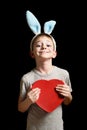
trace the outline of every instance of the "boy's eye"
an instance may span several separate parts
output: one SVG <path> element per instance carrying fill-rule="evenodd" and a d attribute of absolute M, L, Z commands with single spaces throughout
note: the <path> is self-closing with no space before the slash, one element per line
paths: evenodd
<path fill-rule="evenodd" d="M 51 45 L 47 45 L 47 47 L 51 47 Z"/>
<path fill-rule="evenodd" d="M 42 45 L 37 44 L 39 45 L 36 45 L 36 47 L 40 47 Z"/>

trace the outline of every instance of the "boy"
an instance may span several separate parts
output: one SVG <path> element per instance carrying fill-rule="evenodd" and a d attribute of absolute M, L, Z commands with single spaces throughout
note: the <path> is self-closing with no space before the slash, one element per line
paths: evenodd
<path fill-rule="evenodd" d="M 31 41 L 30 46 L 30 50 L 32 58 L 34 58 L 36 63 L 36 67 L 26 74 L 25 73 L 21 79 L 20 88 L 20 93 L 18 101 L 18 109 L 21 113 L 22 112 L 28 111 L 27 121 L 27 125 L 26 130 L 64 130 L 62 115 L 62 103 L 63 103 L 66 105 L 70 104 L 72 100 L 72 95 L 71 93 L 72 91 L 70 79 L 68 71 L 53 65 L 52 63 L 52 59 L 56 57 L 57 54 L 56 49 L 56 43 L 53 37 L 46 31 L 43 32 L 45 33 L 41 33 L 39 29 L 39 33 L 35 35 L 35 36 Z M 48 112 L 42 108 L 37 104 L 37 102 L 39 99 L 42 92 L 41 88 L 38 86 L 35 88 L 33 88 L 33 84 L 37 81 L 42 80 L 47 80 L 47 81 L 51 80 L 55 80 L 55 79 L 63 81 L 64 84 L 59 84 L 55 86 L 56 93 L 62 96 L 64 100 L 63 101 L 61 104 L 54 108 L 56 109 L 52 110 L 54 111 Z M 30 17 L 32 16 L 34 20 L 34 16 L 30 13 L 32 12 L 26 12 L 31 14 L 28 16 Z M 31 24 L 29 23 L 29 27 Z M 51 30 L 53 28 L 52 26 Z M 52 100 L 54 99 L 49 99 Z M 43 98 L 45 98 L 44 96 Z M 53 27 L 53 24 L 52 25 Z M 50 85 L 51 87 L 51 84 Z M 46 89 L 45 90 L 46 92 Z"/>

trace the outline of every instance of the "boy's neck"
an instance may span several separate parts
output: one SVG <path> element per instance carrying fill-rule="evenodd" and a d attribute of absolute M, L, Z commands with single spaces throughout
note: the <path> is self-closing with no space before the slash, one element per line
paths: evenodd
<path fill-rule="evenodd" d="M 50 73 L 48 72 L 52 71 L 53 67 L 52 63 L 48 62 L 44 62 L 44 63 L 37 64 L 36 68 L 39 72 L 44 73 Z"/>

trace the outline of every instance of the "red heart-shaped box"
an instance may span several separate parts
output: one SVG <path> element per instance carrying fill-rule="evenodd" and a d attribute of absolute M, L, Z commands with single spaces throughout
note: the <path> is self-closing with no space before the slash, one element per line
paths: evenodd
<path fill-rule="evenodd" d="M 44 110 L 48 112 L 51 112 L 55 109 L 63 102 L 64 98 L 59 95 L 55 88 L 58 84 L 63 84 L 65 83 L 61 80 L 55 79 L 49 80 L 45 80 L 41 79 L 43 80 L 38 80 L 32 84 L 32 89 L 35 88 L 40 88 L 41 90 L 41 92 L 39 98 L 36 103 L 36 104 Z"/>

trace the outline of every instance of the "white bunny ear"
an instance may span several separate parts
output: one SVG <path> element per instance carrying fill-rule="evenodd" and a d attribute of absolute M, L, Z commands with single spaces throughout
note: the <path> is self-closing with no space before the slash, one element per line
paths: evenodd
<path fill-rule="evenodd" d="M 29 11 L 26 11 L 26 17 L 28 25 L 33 32 L 34 34 L 38 34 L 41 33 L 41 26 L 39 22 L 35 16 Z"/>
<path fill-rule="evenodd" d="M 53 20 L 49 20 L 51 21 L 45 22 L 44 27 L 44 32 L 48 34 L 52 34 L 51 33 L 53 30 L 56 23 L 57 22 Z"/>

